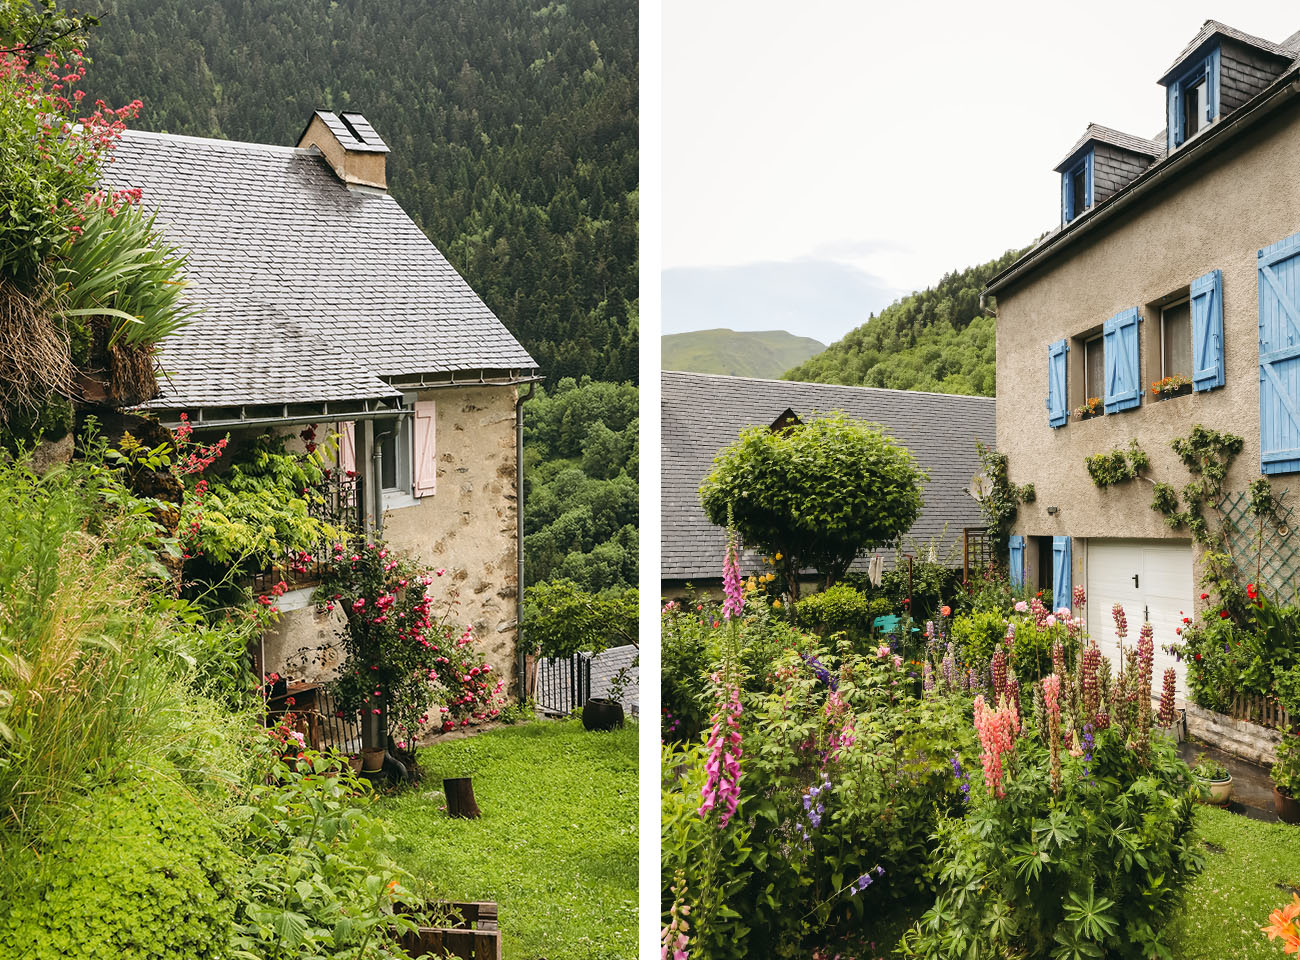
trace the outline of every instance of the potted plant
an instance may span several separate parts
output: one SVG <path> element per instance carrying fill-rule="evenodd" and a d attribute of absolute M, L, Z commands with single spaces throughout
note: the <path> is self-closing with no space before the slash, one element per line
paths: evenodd
<path fill-rule="evenodd" d="M 1192 393 L 1192 380 L 1185 375 L 1175 374 L 1152 383 L 1152 392 L 1156 400 L 1161 400 Z"/>
<path fill-rule="evenodd" d="M 582 719 L 584 728 L 589 731 L 618 729 L 624 725 L 625 715 L 622 701 L 632 677 L 627 667 L 623 667 L 611 678 L 607 697 L 589 698 L 583 708 Z"/>
<path fill-rule="evenodd" d="M 1210 803 L 1224 807 L 1230 802 L 1233 789 L 1231 776 L 1226 767 L 1219 761 L 1211 759 L 1204 753 L 1200 753 L 1190 769 L 1201 789 L 1202 795 Z"/>
<path fill-rule="evenodd" d="M 1085 399 L 1084 403 L 1074 409 L 1073 414 L 1076 419 L 1081 420 L 1086 420 L 1102 414 L 1103 410 L 1102 400 L 1098 397 L 1091 397 Z"/>
<path fill-rule="evenodd" d="M 1276 760 L 1271 769 L 1271 774 L 1274 785 L 1275 810 L 1280 820 L 1290 824 L 1300 824 L 1300 735 L 1290 733 L 1283 737 L 1276 750 Z"/>

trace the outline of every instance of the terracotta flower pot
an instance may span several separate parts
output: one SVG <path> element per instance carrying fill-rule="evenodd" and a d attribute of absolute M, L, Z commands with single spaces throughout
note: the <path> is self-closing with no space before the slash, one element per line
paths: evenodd
<path fill-rule="evenodd" d="M 1300 800 L 1283 792 L 1275 785 L 1273 789 L 1275 807 L 1275 811 L 1281 821 L 1290 824 L 1300 824 Z"/>
<path fill-rule="evenodd" d="M 592 698 L 587 700 L 582 713 L 582 720 L 584 727 L 587 731 L 607 731 L 622 727 L 624 722 L 624 711 L 622 705 L 617 701 L 605 698 Z"/>
<path fill-rule="evenodd" d="M 380 773 L 383 767 L 385 754 L 385 749 L 381 747 L 379 748 L 365 748 L 362 752 L 362 771 L 363 775 L 372 775 Z"/>

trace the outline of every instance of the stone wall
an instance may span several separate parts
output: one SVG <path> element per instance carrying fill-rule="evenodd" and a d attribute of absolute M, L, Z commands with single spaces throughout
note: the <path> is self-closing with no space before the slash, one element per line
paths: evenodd
<path fill-rule="evenodd" d="M 1282 737 L 1282 732 L 1227 716 L 1189 703 L 1186 707 L 1186 723 L 1188 735 L 1233 755 L 1260 765 L 1269 765 L 1276 759 L 1275 750 Z"/>

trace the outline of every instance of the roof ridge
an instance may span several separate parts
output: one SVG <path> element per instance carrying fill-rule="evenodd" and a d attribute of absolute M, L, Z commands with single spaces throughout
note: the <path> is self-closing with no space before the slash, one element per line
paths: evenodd
<path fill-rule="evenodd" d="M 302 148 L 291 146 L 190 135 L 165 132 L 149 131 L 136 128 L 129 128 L 123 131 L 123 138 L 139 138 L 198 143 L 243 149 L 253 149 L 293 155 L 311 156 L 319 152 L 314 148 Z"/>

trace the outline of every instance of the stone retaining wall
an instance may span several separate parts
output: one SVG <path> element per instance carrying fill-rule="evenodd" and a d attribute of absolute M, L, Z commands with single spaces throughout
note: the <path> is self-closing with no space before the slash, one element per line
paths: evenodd
<path fill-rule="evenodd" d="M 1189 703 L 1186 707 L 1186 723 L 1188 735 L 1236 756 L 1254 763 L 1267 766 L 1274 763 L 1276 746 L 1282 738 L 1281 732 L 1199 707 Z"/>

